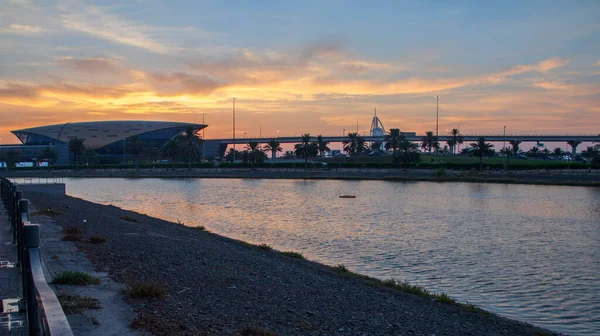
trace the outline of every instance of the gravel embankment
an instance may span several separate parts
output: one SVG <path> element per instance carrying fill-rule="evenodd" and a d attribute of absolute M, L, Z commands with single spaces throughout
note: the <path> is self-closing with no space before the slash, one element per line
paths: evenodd
<path fill-rule="evenodd" d="M 413 295 L 382 287 L 368 285 L 364 279 L 344 278 L 326 266 L 309 261 L 291 258 L 228 238 L 113 207 L 101 205 L 70 197 L 60 197 L 28 192 L 27 197 L 38 210 L 49 207 L 65 212 L 53 218 L 59 225 L 80 227 L 84 232 L 84 238 L 94 235 L 105 237 L 108 242 L 97 245 L 78 241 L 77 246 L 99 270 L 107 270 L 113 280 L 127 284 L 138 282 L 163 284 L 169 292 L 165 300 L 127 299 L 138 315 L 138 322 L 157 335 L 429 335 L 553 335 L 545 330 L 490 314 L 466 311 L 456 306 L 435 302 Z M 124 216 L 136 218 L 139 222 L 123 220 Z"/>

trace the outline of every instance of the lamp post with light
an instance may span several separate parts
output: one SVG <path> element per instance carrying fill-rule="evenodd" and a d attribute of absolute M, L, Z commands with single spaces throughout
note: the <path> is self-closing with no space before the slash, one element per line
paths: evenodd
<path fill-rule="evenodd" d="M 436 136 L 439 136 L 439 97 L 441 96 L 437 95 L 433 97 L 437 98 L 436 99 Z"/>
<path fill-rule="evenodd" d="M 236 98 L 233 98 L 233 158 L 232 162 L 235 162 L 235 102 Z"/>

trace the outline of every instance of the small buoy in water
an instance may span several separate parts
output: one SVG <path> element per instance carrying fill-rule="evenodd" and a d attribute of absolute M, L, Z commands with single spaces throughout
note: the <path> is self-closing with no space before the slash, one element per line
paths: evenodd
<path fill-rule="evenodd" d="M 356 197 L 355 195 L 351 195 L 347 194 L 345 195 L 340 195 L 339 198 L 356 198 Z"/>

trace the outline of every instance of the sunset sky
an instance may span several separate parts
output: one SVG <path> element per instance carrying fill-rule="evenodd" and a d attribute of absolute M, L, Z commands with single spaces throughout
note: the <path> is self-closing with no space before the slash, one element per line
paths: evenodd
<path fill-rule="evenodd" d="M 201 122 L 205 112 L 206 138 L 231 137 L 232 97 L 236 97 L 236 136 L 258 136 L 261 127 L 263 136 L 296 135 L 303 133 L 334 135 L 355 129 L 358 118 L 360 133 L 368 131 L 375 106 L 385 126 L 420 133 L 435 129 L 436 95 L 440 95 L 440 132 L 460 126 L 462 133 L 501 133 L 505 124 L 509 133 L 600 133 L 600 1 L 501 1 L 493 5 L 486 1 L 246 1 L 69 1 L 0 0 L 0 143 L 18 143 L 9 130 L 57 123 L 98 120 L 133 119 Z"/>

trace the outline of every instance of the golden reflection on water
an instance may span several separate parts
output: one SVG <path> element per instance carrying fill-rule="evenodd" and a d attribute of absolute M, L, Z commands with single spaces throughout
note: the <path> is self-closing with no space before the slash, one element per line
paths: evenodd
<path fill-rule="evenodd" d="M 190 226 L 202 225 L 213 232 L 255 243 L 266 243 L 278 249 L 299 251 L 310 259 L 333 265 L 340 263 L 355 271 L 382 278 L 392 277 L 417 283 L 435 291 L 445 291 L 460 300 L 474 303 L 501 314 L 567 333 L 600 335 L 600 189 L 594 188 L 464 183 L 355 181 L 220 179 L 66 179 L 68 194 L 97 202 L 114 205 L 173 221 L 181 221 Z M 340 194 L 357 194 L 356 199 L 339 199 Z"/>

